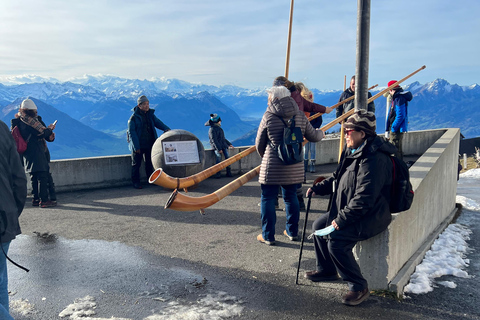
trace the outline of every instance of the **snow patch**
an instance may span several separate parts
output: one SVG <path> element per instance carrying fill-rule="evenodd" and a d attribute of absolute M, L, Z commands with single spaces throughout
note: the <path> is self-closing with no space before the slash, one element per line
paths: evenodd
<path fill-rule="evenodd" d="M 35 305 L 31 304 L 27 299 L 20 299 L 16 300 L 13 300 L 9 302 L 10 309 L 14 310 L 17 313 L 23 315 L 21 316 L 25 316 L 36 313 L 35 309 Z"/>

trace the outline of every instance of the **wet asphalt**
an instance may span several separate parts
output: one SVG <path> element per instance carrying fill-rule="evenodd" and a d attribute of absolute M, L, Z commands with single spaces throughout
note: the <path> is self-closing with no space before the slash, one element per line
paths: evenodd
<path fill-rule="evenodd" d="M 179 212 L 163 208 L 172 191 L 156 186 L 146 186 L 142 191 L 127 187 L 83 191 L 58 194 L 59 207 L 44 209 L 27 205 L 21 217 L 22 235 L 12 242 L 9 254 L 12 259 L 30 269 L 28 273 L 9 264 L 9 286 L 11 302 L 28 300 L 32 312 L 23 314 L 17 310 L 11 310 L 15 319 L 61 319 L 58 314 L 76 299 L 90 295 L 96 299 L 95 318 L 111 318 L 144 319 L 154 314 L 160 314 L 173 304 L 192 305 L 207 294 L 225 293 L 231 297 L 229 304 L 241 307 L 241 314 L 232 317 L 238 319 L 391 319 L 480 319 L 480 252 L 480 219 L 473 214 L 469 222 L 473 231 L 469 244 L 478 250 L 469 253 L 470 265 L 466 272 L 477 277 L 467 278 L 443 277 L 458 284 L 456 289 L 438 287 L 432 292 L 397 301 L 386 293 L 376 292 L 367 301 L 356 307 L 343 306 L 340 298 L 347 290 L 347 285 L 341 281 L 326 283 L 311 283 L 302 278 L 303 273 L 314 268 L 315 261 L 312 242 L 305 241 L 299 283 L 295 284 L 300 242 L 291 242 L 282 235 L 285 223 L 284 211 L 277 211 L 277 246 L 269 246 L 256 242 L 256 236 L 261 232 L 259 203 L 260 187 L 257 180 L 253 179 L 226 198 L 206 210 L 204 216 L 198 212 Z M 196 197 L 211 193 L 236 178 L 207 179 L 187 194 Z M 328 198 L 313 198 L 308 225 L 326 209 Z M 317 176 L 330 174 L 335 166 L 319 166 L 316 174 L 308 174 L 308 186 Z M 302 211 L 300 224 L 302 230 L 305 213 Z M 203 319 L 215 319 L 206 315 Z"/>

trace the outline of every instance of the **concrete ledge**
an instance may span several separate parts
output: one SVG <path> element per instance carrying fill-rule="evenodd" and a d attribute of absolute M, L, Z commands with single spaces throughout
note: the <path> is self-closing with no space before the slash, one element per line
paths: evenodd
<path fill-rule="evenodd" d="M 416 266 L 421 263 L 426 253 L 431 247 L 434 242 L 438 237 L 447 227 L 454 219 L 459 211 L 457 206 L 450 214 L 424 241 L 420 247 L 405 264 L 400 270 L 397 274 L 392 280 L 389 285 L 389 291 L 396 292 L 398 296 L 402 296 L 398 293 L 403 293 L 403 290 L 410 280 L 410 276 L 414 273 Z"/>

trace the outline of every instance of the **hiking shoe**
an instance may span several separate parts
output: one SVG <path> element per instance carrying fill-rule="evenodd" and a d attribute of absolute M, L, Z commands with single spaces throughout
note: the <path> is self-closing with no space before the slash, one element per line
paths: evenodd
<path fill-rule="evenodd" d="M 57 201 L 55 200 L 50 200 L 51 204 L 52 208 L 53 207 L 57 206 Z"/>
<path fill-rule="evenodd" d="M 40 200 L 38 199 L 33 199 L 32 202 L 32 206 L 34 206 L 38 207 L 40 203 Z"/>
<path fill-rule="evenodd" d="M 318 271 L 314 270 L 316 271 L 310 271 L 305 273 L 305 278 L 313 282 L 314 282 L 335 281 L 339 279 L 339 277 L 337 273 L 333 274 L 327 274 L 323 272 Z"/>
<path fill-rule="evenodd" d="M 298 241 L 299 239 L 299 237 L 297 236 L 292 236 L 288 235 L 287 231 L 285 229 L 283 233 L 283 234 L 291 240 L 289 241 Z"/>
<path fill-rule="evenodd" d="M 47 201 L 45 202 L 40 202 L 39 204 L 40 208 L 46 208 L 56 206 L 56 200 L 54 205 L 52 202 L 53 201 Z"/>
<path fill-rule="evenodd" d="M 367 287 L 366 289 L 365 289 L 361 291 L 348 291 L 346 295 L 342 298 L 342 303 L 346 305 L 355 306 L 361 303 L 369 297 L 370 293 Z"/>
<path fill-rule="evenodd" d="M 274 245 L 275 243 L 274 239 L 273 241 L 270 241 L 264 240 L 262 234 L 260 234 L 257 236 L 257 240 L 268 245 Z"/>

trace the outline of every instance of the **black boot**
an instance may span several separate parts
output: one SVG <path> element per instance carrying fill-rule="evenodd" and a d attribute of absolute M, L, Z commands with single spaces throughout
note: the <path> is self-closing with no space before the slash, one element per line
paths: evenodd
<path fill-rule="evenodd" d="M 310 173 L 315 173 L 315 164 L 316 160 L 310 160 Z"/>
<path fill-rule="evenodd" d="M 233 175 L 232 175 L 230 166 L 229 165 L 226 169 L 226 177 L 233 177 Z"/>

